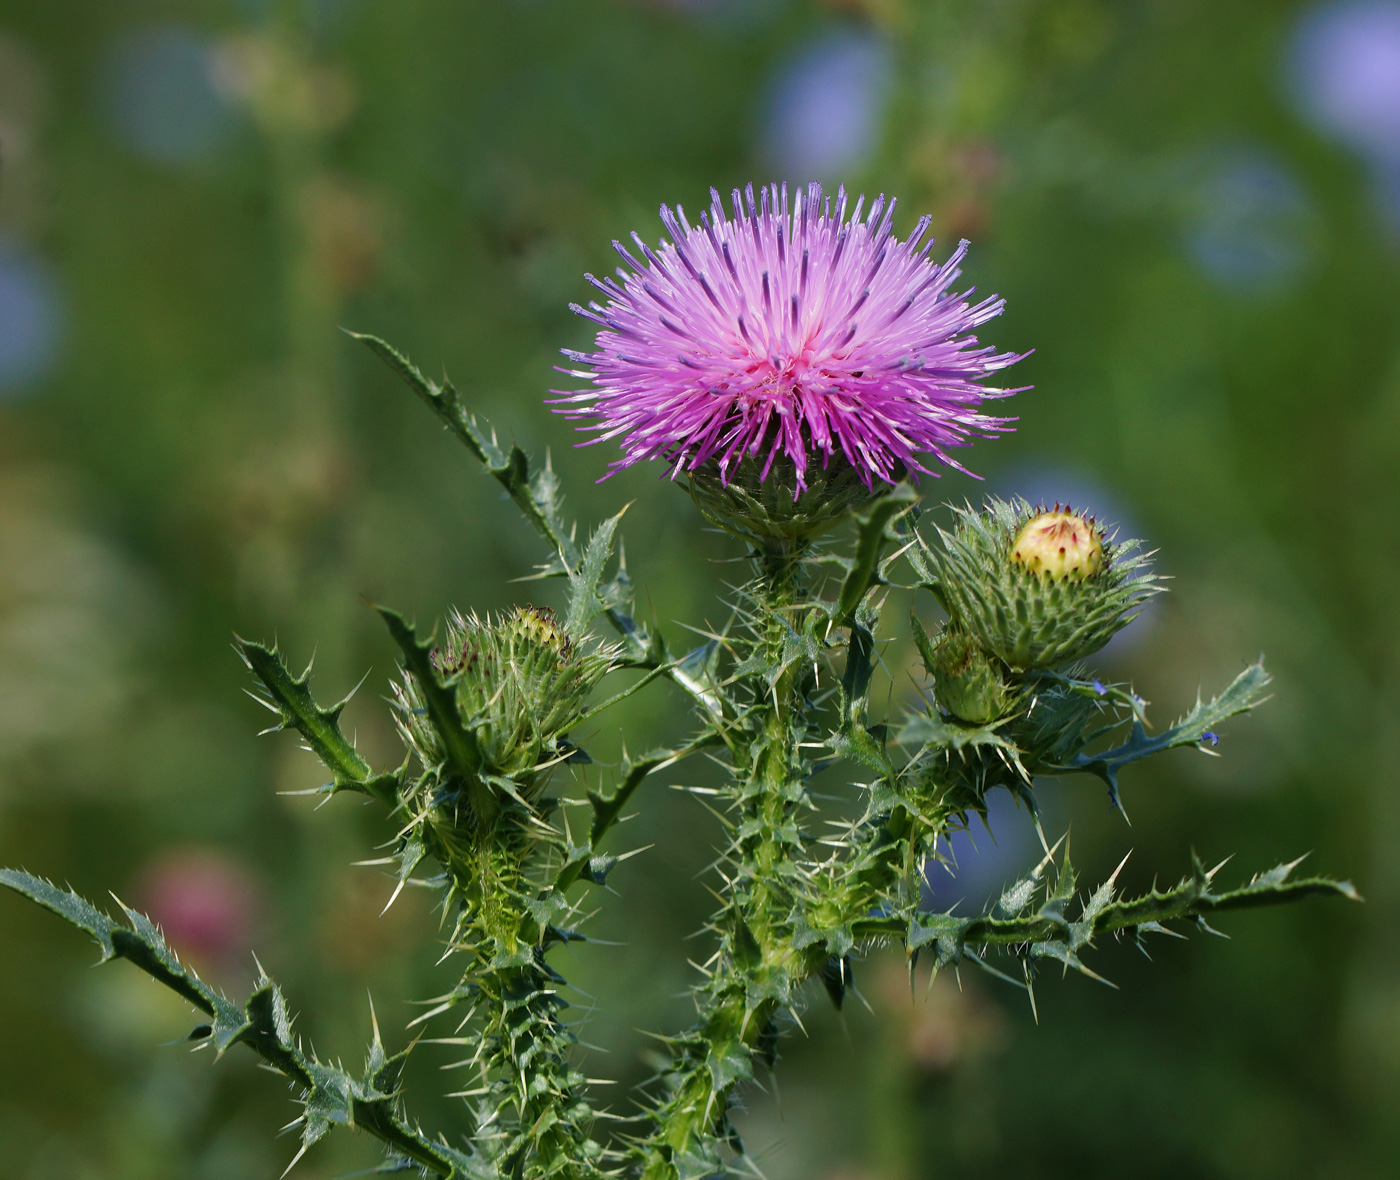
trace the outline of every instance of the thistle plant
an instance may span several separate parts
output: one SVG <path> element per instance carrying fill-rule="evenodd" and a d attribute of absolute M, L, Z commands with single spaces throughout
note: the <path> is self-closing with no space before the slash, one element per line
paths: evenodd
<path fill-rule="evenodd" d="M 1020 356 L 981 345 L 975 334 L 1003 305 L 954 293 L 966 242 L 942 265 L 931 260 L 925 218 L 904 241 L 892 235 L 893 202 L 832 201 L 815 187 L 738 192 L 690 224 L 681 211 L 661 210 L 670 241 L 624 249 L 620 279 L 593 280 L 603 299 L 577 311 L 599 326 L 594 352 L 566 354 L 584 389 L 555 394 L 555 407 L 623 451 L 614 468 L 652 459 L 749 553 L 750 577 L 732 592 L 730 625 L 683 651 L 634 613 L 632 584 L 620 553 L 621 512 L 585 534 L 563 518 L 556 472 L 499 443 L 449 382 L 433 382 L 384 341 L 357 337 L 388 363 L 507 492 L 544 543 L 541 574 L 565 584 L 563 611 L 521 605 L 498 616 L 452 613 L 435 638 L 387 607 L 378 608 L 403 658 L 392 701 L 406 756 L 398 767 L 372 768 L 339 726 L 345 702 L 323 706 L 274 646 L 238 641 L 276 730 L 295 730 L 330 775 L 323 794 L 358 793 L 378 801 L 398 826 L 389 862 L 397 879 L 436 889 L 459 982 L 419 1019 L 460 1050 L 474 1074 L 459 1127 L 425 1130 L 407 1113 L 399 1075 L 413 1041 L 391 1055 L 376 1032 L 360 1074 L 323 1062 L 292 1033 L 287 1000 L 266 974 L 246 1002 L 234 1003 L 183 966 L 148 919 L 128 909 L 123 923 L 41 878 L 6 869 L 0 880 L 90 933 L 106 958 L 125 958 L 177 992 L 202 1014 L 191 1036 L 223 1052 L 241 1043 L 291 1080 L 300 1094 L 301 1153 L 338 1125 L 379 1138 L 387 1170 L 477 1180 L 615 1176 L 686 1180 L 738 1171 L 748 1160 L 730 1116 L 745 1087 L 776 1064 L 783 1029 L 817 991 L 840 1006 L 863 956 L 885 945 L 936 971 L 968 962 L 1031 989 L 1045 964 L 1093 975 L 1083 958 L 1101 935 L 1146 936 L 1231 911 L 1319 896 L 1356 897 L 1350 883 L 1295 875 L 1292 861 L 1226 889 L 1198 860 L 1175 887 L 1122 897 L 1113 878 L 1088 890 L 1056 847 L 982 914 L 928 911 L 924 873 L 950 832 L 986 812 L 989 791 L 1012 791 L 1036 824 L 1039 779 L 1090 775 L 1118 802 L 1119 777 L 1128 764 L 1175 747 L 1204 747 L 1228 718 L 1255 707 L 1269 679 L 1258 663 L 1155 735 L 1132 688 L 1099 680 L 1086 664 L 1162 587 L 1142 548 L 1071 508 L 998 500 L 952 509 L 945 528 L 919 513 L 918 481 L 956 464 L 952 450 L 1010 427 L 982 407 L 1015 391 L 985 384 Z M 604 1108 L 579 1068 L 556 947 L 587 939 L 583 917 L 625 852 L 613 834 L 651 776 L 704 750 L 724 771 L 717 792 L 725 825 L 691 1026 L 664 1032 L 667 1060 L 631 1106 Z M 581 785 L 569 768 L 589 758 L 572 740 L 586 721 L 662 679 L 682 690 L 695 715 L 689 740 L 595 769 Z M 947 615 L 933 635 L 911 609 L 910 628 L 928 676 L 920 691 L 887 717 L 872 705 L 881 614 L 898 594 Z M 812 780 L 848 767 L 844 818 L 821 822 Z M 627 690 L 607 695 L 610 673 L 642 671 Z"/>

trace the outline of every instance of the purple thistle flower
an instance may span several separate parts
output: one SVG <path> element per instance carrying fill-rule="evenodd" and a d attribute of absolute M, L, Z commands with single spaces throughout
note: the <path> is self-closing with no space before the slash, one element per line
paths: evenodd
<path fill-rule="evenodd" d="M 727 217 L 717 191 L 698 228 L 690 226 L 681 207 L 660 209 L 670 240 L 654 250 L 633 233 L 642 261 L 616 241 L 614 245 L 630 270 L 618 268 L 619 279 L 586 277 L 607 299 L 571 309 L 600 326 L 593 354 L 563 350 L 581 368 L 560 370 L 594 384 L 582 392 L 557 391 L 559 413 L 590 420 L 595 442 L 618 438 L 624 455 L 610 466 L 616 471 L 643 460 L 665 459 L 675 475 L 714 461 L 726 485 L 742 459 L 753 455 L 765 480 L 780 455 L 793 464 L 797 492 L 804 490 L 811 455 L 848 462 L 867 487 L 930 471 L 917 457 L 926 454 L 960 471 L 949 449 L 1009 428 L 1010 420 L 981 413 L 981 401 L 1020 392 L 978 384 L 1023 357 L 981 346 L 971 331 L 1001 313 L 1003 301 L 995 296 L 971 305 L 968 295 L 949 293 L 968 245 L 964 240 L 942 266 L 928 259 L 927 215 L 902 243 L 890 234 L 895 202 L 878 196 L 862 220 L 863 196 L 849 212 L 844 188 L 832 202 L 816 183 L 798 192 L 790 215 L 787 186 L 733 192 L 733 217 Z"/>

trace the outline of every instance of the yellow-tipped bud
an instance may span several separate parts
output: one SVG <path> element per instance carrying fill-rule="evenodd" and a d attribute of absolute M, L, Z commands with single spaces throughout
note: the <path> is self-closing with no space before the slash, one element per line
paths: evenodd
<path fill-rule="evenodd" d="M 943 545 L 923 550 L 936 572 L 936 589 L 954 624 L 1014 672 L 1067 665 L 1098 650 L 1137 614 L 1145 600 L 1160 589 L 1136 543 L 1110 541 L 1096 522 L 1068 509 L 1040 510 L 1023 500 L 1007 502 L 991 498 L 983 511 L 955 509 L 956 522 L 952 533 L 939 533 Z"/>
<path fill-rule="evenodd" d="M 1063 510 L 1042 512 L 1026 523 L 1017 536 L 1012 547 L 1011 560 L 1025 567 L 1029 572 L 1048 576 L 1052 580 L 1081 581 L 1098 573 L 1103 563 L 1103 545 L 1100 531 L 1094 522 L 1067 509 Z"/>

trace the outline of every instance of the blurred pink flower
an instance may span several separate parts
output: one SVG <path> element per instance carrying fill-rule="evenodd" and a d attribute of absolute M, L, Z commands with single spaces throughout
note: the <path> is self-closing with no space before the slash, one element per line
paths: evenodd
<path fill-rule="evenodd" d="M 184 849 L 168 853 L 148 864 L 139 877 L 136 893 L 139 906 L 162 928 L 169 943 L 178 953 L 217 966 L 227 965 L 249 951 L 257 900 L 256 880 L 246 866 L 219 852 L 205 849 Z"/>

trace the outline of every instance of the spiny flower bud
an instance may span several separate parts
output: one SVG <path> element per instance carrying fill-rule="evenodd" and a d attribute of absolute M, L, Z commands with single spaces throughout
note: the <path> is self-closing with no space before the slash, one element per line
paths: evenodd
<path fill-rule="evenodd" d="M 1011 559 L 1033 573 L 1041 573 L 1053 579 L 1068 579 L 1081 581 L 1098 573 L 1103 564 L 1103 547 L 1101 533 L 1094 520 L 1075 513 L 1067 505 L 1063 511 L 1057 505 L 1054 511 L 1044 512 L 1030 520 L 1021 530 L 1013 543 Z"/>
<path fill-rule="evenodd" d="M 985 650 L 1016 671 L 1065 665 L 1094 653 L 1136 616 L 1145 600 L 1160 589 L 1135 541 L 1118 544 L 1106 541 L 1098 525 L 1071 511 L 1037 509 L 1020 498 L 1010 503 L 991 498 L 982 513 L 969 508 L 955 510 L 957 521 L 951 533 L 940 532 L 941 546 L 924 548 L 938 575 L 935 589 L 955 622 Z"/>
<path fill-rule="evenodd" d="M 580 718 L 588 696 L 615 662 L 616 650 L 609 647 L 588 648 L 567 634 L 549 609 L 524 605 L 497 619 L 452 613 L 443 643 L 430 656 L 445 685 L 453 689 L 462 723 L 475 734 L 485 772 L 509 778 L 527 790 L 540 783 L 560 754 L 559 741 Z M 440 765 L 445 759 L 441 738 L 433 727 L 415 678 L 407 675 L 397 691 L 401 705 L 401 729 L 426 768 Z"/>
<path fill-rule="evenodd" d="M 997 719 L 1006 709 L 1007 693 L 998 664 L 984 652 L 970 635 L 956 627 L 944 626 L 932 651 L 935 700 L 940 706 L 963 721 L 981 725 Z"/>

